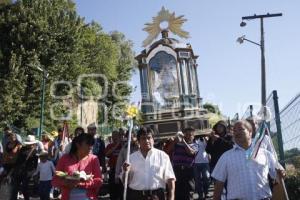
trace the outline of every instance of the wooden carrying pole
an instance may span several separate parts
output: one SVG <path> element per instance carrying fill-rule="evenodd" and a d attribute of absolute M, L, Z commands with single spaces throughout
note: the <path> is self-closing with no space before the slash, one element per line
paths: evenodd
<path fill-rule="evenodd" d="M 130 154 L 131 140 L 132 131 L 133 125 L 133 119 L 129 119 L 129 132 L 127 142 L 127 148 L 126 163 L 130 164 L 129 158 Z M 124 187 L 123 200 L 126 200 L 127 196 L 128 180 L 129 171 L 127 170 L 125 173 Z"/>

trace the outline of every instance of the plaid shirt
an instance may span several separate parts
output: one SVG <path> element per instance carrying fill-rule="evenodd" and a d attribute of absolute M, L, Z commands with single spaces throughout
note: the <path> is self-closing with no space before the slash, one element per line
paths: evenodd
<path fill-rule="evenodd" d="M 268 178 L 268 173 L 272 178 L 276 178 L 276 173 L 275 166 L 276 162 L 274 156 L 268 151 L 262 148 L 259 149 L 258 154 L 255 160 L 247 159 L 246 154 L 246 150 L 235 144 L 234 148 L 224 153 L 219 160 L 212 174 L 212 177 L 219 181 L 224 182 L 227 180 L 227 199 L 254 200 L 262 199 L 264 198 L 271 197 L 272 195 L 269 185 Z"/>

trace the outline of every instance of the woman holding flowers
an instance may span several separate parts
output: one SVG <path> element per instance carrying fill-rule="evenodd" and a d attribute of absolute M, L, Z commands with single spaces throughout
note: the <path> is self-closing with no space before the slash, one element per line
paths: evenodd
<path fill-rule="evenodd" d="M 94 138 L 90 135 L 82 133 L 74 138 L 72 142 L 70 153 L 62 156 L 58 162 L 56 169 L 56 174 L 53 179 L 52 185 L 61 189 L 62 193 L 62 200 L 92 200 L 97 199 L 98 191 L 102 184 L 101 172 L 98 158 L 90 153 L 94 143 Z M 62 178 L 61 174 L 66 174 Z"/>

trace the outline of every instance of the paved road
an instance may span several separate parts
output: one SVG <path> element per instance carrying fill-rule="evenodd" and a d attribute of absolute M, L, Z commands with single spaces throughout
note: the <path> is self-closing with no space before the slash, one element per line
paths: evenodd
<path fill-rule="evenodd" d="M 206 200 L 212 200 L 213 192 L 213 185 L 211 185 L 209 189 L 208 199 L 207 197 Z M 110 200 L 109 195 L 104 195 L 106 196 L 101 196 L 100 195 L 99 200 Z M 38 196 L 37 198 L 35 198 L 31 197 L 30 200 L 39 200 Z M 19 200 L 23 200 L 22 196 L 21 198 L 20 196 Z M 58 200 L 60 199 L 55 199 L 51 198 L 51 200 Z M 52 198 L 52 193 L 51 196 Z"/>

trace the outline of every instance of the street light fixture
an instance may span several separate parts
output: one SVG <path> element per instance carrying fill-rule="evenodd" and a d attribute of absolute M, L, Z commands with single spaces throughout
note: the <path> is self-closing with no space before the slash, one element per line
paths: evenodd
<path fill-rule="evenodd" d="M 246 38 L 244 34 L 243 36 L 242 36 L 238 38 L 237 37 L 237 42 L 241 44 L 245 42 L 243 41 L 246 41 L 252 43 L 256 45 L 261 46 L 260 44 Z"/>
<path fill-rule="evenodd" d="M 241 44 L 243 43 L 245 39 L 245 35 L 244 35 L 240 37 L 238 37 L 236 41 Z"/>
<path fill-rule="evenodd" d="M 241 28 L 242 27 L 246 26 L 246 22 L 242 21 L 240 24 Z"/>

